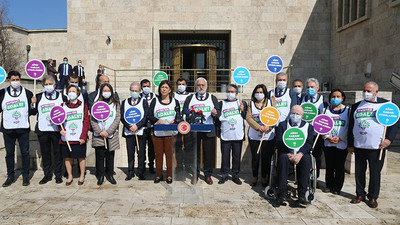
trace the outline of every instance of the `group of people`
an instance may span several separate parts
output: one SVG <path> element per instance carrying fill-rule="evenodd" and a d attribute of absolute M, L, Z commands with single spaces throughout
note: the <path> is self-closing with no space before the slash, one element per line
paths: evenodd
<path fill-rule="evenodd" d="M 261 166 L 261 183 L 264 188 L 268 185 L 271 157 L 278 148 L 278 201 L 283 204 L 287 199 L 287 179 L 291 163 L 297 166 L 298 200 L 301 204 L 308 204 L 305 194 L 309 185 L 309 172 L 311 168 L 310 151 L 316 157 L 318 177 L 321 164 L 321 156 L 324 151 L 326 163 L 325 186 L 322 191 L 340 194 L 344 181 L 344 165 L 348 151 L 355 154 L 356 197 L 350 202 L 359 203 L 368 197 L 370 207 L 377 208 L 380 186 L 380 175 L 385 155 L 379 160 L 379 152 L 393 142 L 398 129 L 398 123 L 388 128 L 383 138 L 383 126 L 376 121 L 374 113 L 385 100 L 377 97 L 378 85 L 374 82 L 368 82 L 364 85 L 363 94 L 364 99 L 350 107 L 344 105 L 346 97 L 344 92 L 338 89 L 332 90 L 327 100 L 319 92 L 319 81 L 313 77 L 305 81 L 306 94 L 303 94 L 303 82 L 299 80 L 292 81 L 292 90 L 287 87 L 287 75 L 283 72 L 276 75 L 276 88 L 268 91 L 266 85 L 258 84 L 252 92 L 250 101 L 246 102 L 238 99 L 238 87 L 232 83 L 226 86 L 226 99 L 218 101 L 216 97 L 207 91 L 207 80 L 200 76 L 194 83 L 196 93 L 186 93 L 187 81 L 180 77 L 176 82 L 177 91 L 173 91 L 173 85 L 166 79 L 159 84 L 157 94 L 150 92 L 151 82 L 145 79 L 140 82 L 133 82 L 130 86 L 130 97 L 120 103 L 118 94 L 109 83 L 109 78 L 105 75 L 99 75 L 98 82 L 99 88 L 89 94 L 79 86 L 80 78 L 75 72 L 67 76 L 65 89 L 61 92 L 56 91 L 57 81 L 53 75 L 46 75 L 42 82 L 44 91 L 35 95 L 21 85 L 21 74 L 16 71 L 10 71 L 7 76 L 10 86 L 0 91 L 0 101 L 2 113 L 2 121 L 0 130 L 3 134 L 6 150 L 7 178 L 2 187 L 6 187 L 15 182 L 14 161 L 15 143 L 18 139 L 22 157 L 22 174 L 24 187 L 29 185 L 29 116 L 37 114 L 37 123 L 35 129 L 40 145 L 44 176 L 39 184 L 45 184 L 51 180 L 54 172 L 56 183 L 62 183 L 62 162 L 64 158 L 67 175 L 66 186 L 73 182 L 72 170 L 74 159 L 78 159 L 80 174 L 78 185 L 84 184 L 85 172 L 86 143 L 92 130 L 92 146 L 95 150 L 97 184 L 102 185 L 105 177 L 112 185 L 117 183 L 113 176 L 115 150 L 120 149 L 119 130 L 119 122 L 123 125 L 122 135 L 125 139 L 128 158 L 128 171 L 125 180 L 131 180 L 136 174 L 140 180 L 145 180 L 146 162 L 146 146 L 149 172 L 156 173 L 154 184 L 164 180 L 169 184 L 173 182 L 172 168 L 190 167 L 192 163 L 182 158 L 180 153 L 194 148 L 197 155 L 197 171 L 193 171 L 191 183 L 196 184 L 199 180 L 201 161 L 206 184 L 212 185 L 213 161 L 213 144 L 216 136 L 221 139 L 221 177 L 217 184 L 227 183 L 230 173 L 235 184 L 243 184 L 239 177 L 243 142 L 245 138 L 245 121 L 250 125 L 247 133 L 252 157 L 252 171 L 251 186 L 257 186 Z M 176 131 L 152 129 L 158 124 L 173 124 L 185 120 L 191 111 L 200 112 L 202 123 L 212 125 L 214 129 L 193 134 L 180 134 Z M 306 102 L 314 104 L 320 113 L 331 116 L 334 121 L 334 127 L 330 133 L 318 137 L 310 123 L 302 120 L 304 112 L 301 104 Z M 290 149 L 283 142 L 283 134 L 289 127 L 299 127 L 305 135 L 306 143 L 299 149 Z M 276 107 L 280 115 L 278 124 L 274 126 L 264 126 L 260 119 L 260 113 L 263 107 Z M 97 121 L 90 112 L 93 104 L 99 101 L 105 102 L 110 105 L 111 114 L 104 122 Z M 48 117 L 53 106 L 61 106 L 65 109 L 67 118 L 61 127 L 52 123 Z M 125 119 L 124 114 L 133 108 L 139 112 L 137 122 L 133 124 Z M 370 177 L 368 194 L 365 190 L 367 161 L 370 168 Z M 166 160 L 166 180 L 163 174 L 164 156 Z M 135 152 L 138 158 L 137 169 L 135 169 Z M 52 153 L 54 157 L 54 166 L 52 170 Z"/>

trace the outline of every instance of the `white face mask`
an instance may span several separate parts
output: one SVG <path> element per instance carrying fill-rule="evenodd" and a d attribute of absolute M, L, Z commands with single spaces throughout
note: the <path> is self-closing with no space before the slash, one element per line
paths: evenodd
<path fill-rule="evenodd" d="M 236 97 L 236 93 L 227 93 L 227 99 L 230 100 L 234 100 Z"/>
<path fill-rule="evenodd" d="M 364 100 L 369 101 L 373 100 L 374 98 L 373 93 L 369 92 L 363 92 L 363 96 Z"/>
<path fill-rule="evenodd" d="M 178 92 L 181 93 L 185 92 L 186 88 L 186 86 L 184 85 L 178 85 Z"/>
<path fill-rule="evenodd" d="M 290 118 L 292 122 L 297 123 L 297 124 L 301 122 L 302 116 L 297 114 L 290 114 Z"/>
<path fill-rule="evenodd" d="M 78 83 L 70 83 L 68 84 L 76 87 L 78 87 Z"/>
<path fill-rule="evenodd" d="M 54 91 L 54 85 L 45 85 L 44 88 L 46 92 L 50 94 L 51 93 Z"/>
<path fill-rule="evenodd" d="M 77 96 L 78 95 L 74 92 L 69 92 L 68 94 L 68 98 L 72 101 L 76 100 Z"/>
<path fill-rule="evenodd" d="M 11 81 L 11 87 L 14 89 L 18 89 L 21 85 L 20 81 Z"/>
<path fill-rule="evenodd" d="M 263 100 L 265 97 L 264 93 L 255 93 L 255 98 L 259 101 Z"/>
<path fill-rule="evenodd" d="M 135 99 L 137 99 L 139 97 L 139 93 L 134 91 L 131 91 L 130 93 L 132 98 Z"/>
<path fill-rule="evenodd" d="M 296 94 L 300 94 L 302 92 L 302 88 L 298 87 L 294 87 L 293 90 Z"/>
<path fill-rule="evenodd" d="M 286 86 L 287 82 L 285 81 L 278 81 L 277 83 L 277 87 L 282 90 L 282 89 L 286 88 Z"/>
<path fill-rule="evenodd" d="M 148 87 L 143 87 L 143 93 L 146 94 L 146 95 L 150 93 L 150 88 Z"/>
<path fill-rule="evenodd" d="M 103 92 L 102 95 L 105 99 L 109 99 L 111 96 L 111 92 Z"/>
<path fill-rule="evenodd" d="M 83 64 L 79 63 L 77 64 L 80 66 Z"/>

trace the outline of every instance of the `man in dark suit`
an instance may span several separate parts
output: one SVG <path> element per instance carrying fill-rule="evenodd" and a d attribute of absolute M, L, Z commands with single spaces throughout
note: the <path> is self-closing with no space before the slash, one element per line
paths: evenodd
<path fill-rule="evenodd" d="M 380 189 L 381 175 L 380 173 L 383 166 L 385 155 L 384 149 L 388 147 L 394 140 L 398 131 L 399 125 L 399 121 L 395 124 L 387 128 L 385 136 L 383 138 L 384 126 L 378 123 L 375 116 L 377 111 L 383 103 L 388 102 L 388 100 L 377 97 L 378 91 L 378 84 L 370 81 L 364 85 L 363 94 L 363 100 L 352 105 L 349 118 L 348 139 L 348 151 L 351 153 L 355 152 L 355 169 L 356 191 L 356 197 L 350 202 L 356 204 L 366 200 L 365 197 L 368 197 L 369 201 L 368 203 L 369 207 L 374 208 L 378 206 L 377 200 L 379 196 Z M 365 193 L 367 161 L 369 166 L 369 178 L 368 193 Z M 382 159 L 379 161 L 380 153 L 382 150 Z"/>
<path fill-rule="evenodd" d="M 97 89 L 96 90 L 90 93 L 89 92 L 88 99 L 88 103 L 87 101 L 89 112 L 91 109 L 91 108 L 96 101 L 98 100 L 100 91 L 101 90 Z M 110 83 L 109 78 L 109 77 L 105 75 L 101 75 L 99 79 L 98 87 L 99 85 L 99 87 L 104 83 Z M 119 96 L 117 92 L 115 90 L 114 93 L 115 99 L 119 101 Z"/>
<path fill-rule="evenodd" d="M 301 80 L 299 79 L 297 79 L 292 82 L 292 88 L 293 92 L 295 92 L 297 96 L 297 104 L 301 105 L 300 104 L 302 103 L 302 99 L 304 98 L 304 94 L 302 92 L 303 88 L 303 84 Z"/>
<path fill-rule="evenodd" d="M 287 180 L 289 169 L 289 164 L 292 163 L 296 165 L 298 186 L 298 202 L 302 204 L 309 204 L 308 200 L 305 198 L 305 194 L 309 185 L 309 175 L 311 167 L 311 158 L 310 153 L 313 143 L 313 126 L 301 119 L 303 115 L 303 107 L 296 105 L 292 107 L 289 117 L 291 118 L 287 121 L 282 121 L 275 130 L 276 134 L 276 145 L 278 149 L 278 166 L 277 170 L 278 178 L 278 190 L 279 188 L 278 202 L 283 205 L 287 198 Z M 283 135 L 286 130 L 291 127 L 295 127 L 302 130 L 306 139 L 305 145 L 298 149 L 290 149 L 283 143 Z"/>
<path fill-rule="evenodd" d="M 58 88 L 58 89 L 62 89 L 66 87 L 68 84 L 68 76 L 71 75 L 72 75 L 73 71 L 72 67 L 69 63 L 68 65 L 68 59 L 69 58 L 65 57 L 63 59 L 63 64 L 60 64 L 58 68 L 59 78 L 60 82 Z"/>
<path fill-rule="evenodd" d="M 79 79 L 79 87 L 82 88 L 83 86 L 83 84 L 85 80 L 85 74 L 84 67 L 82 65 L 82 60 L 78 60 L 78 62 L 76 66 L 74 66 L 73 71 L 78 77 Z"/>

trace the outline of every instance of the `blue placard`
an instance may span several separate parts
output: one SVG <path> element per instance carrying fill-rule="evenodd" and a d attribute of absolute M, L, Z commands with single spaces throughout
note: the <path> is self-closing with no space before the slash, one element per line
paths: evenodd
<path fill-rule="evenodd" d="M 233 78 L 235 82 L 239 85 L 244 85 L 248 83 L 250 79 L 250 73 L 248 69 L 244 67 L 238 67 L 234 70 L 233 74 Z"/>
<path fill-rule="evenodd" d="M 382 125 L 387 126 L 391 126 L 395 124 L 399 119 L 399 109 L 397 105 L 393 103 L 386 103 L 379 108 L 376 113 L 376 118 L 378 122 Z"/>
<path fill-rule="evenodd" d="M 131 108 L 127 109 L 124 115 L 125 121 L 129 124 L 135 124 L 139 122 L 141 118 L 141 112 L 136 108 Z"/>
<path fill-rule="evenodd" d="M 1 84 L 6 80 L 7 76 L 7 74 L 5 70 L 3 69 L 5 68 L 0 67 L 0 84 Z"/>
<path fill-rule="evenodd" d="M 266 63 L 266 66 L 269 71 L 275 74 L 277 74 L 281 72 L 284 66 L 283 67 L 283 62 L 282 58 L 276 55 L 274 55 L 269 57 Z"/>

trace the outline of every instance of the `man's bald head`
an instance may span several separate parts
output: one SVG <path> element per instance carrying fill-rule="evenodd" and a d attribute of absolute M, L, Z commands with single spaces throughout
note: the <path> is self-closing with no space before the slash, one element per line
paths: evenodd
<path fill-rule="evenodd" d="M 100 86 L 105 83 L 111 83 L 109 81 L 109 77 L 105 75 L 101 75 L 99 78 L 99 84 Z"/>
<path fill-rule="evenodd" d="M 304 111 L 302 107 L 299 105 L 294 105 L 291 109 L 291 114 L 297 114 L 302 116 L 304 115 Z"/>

